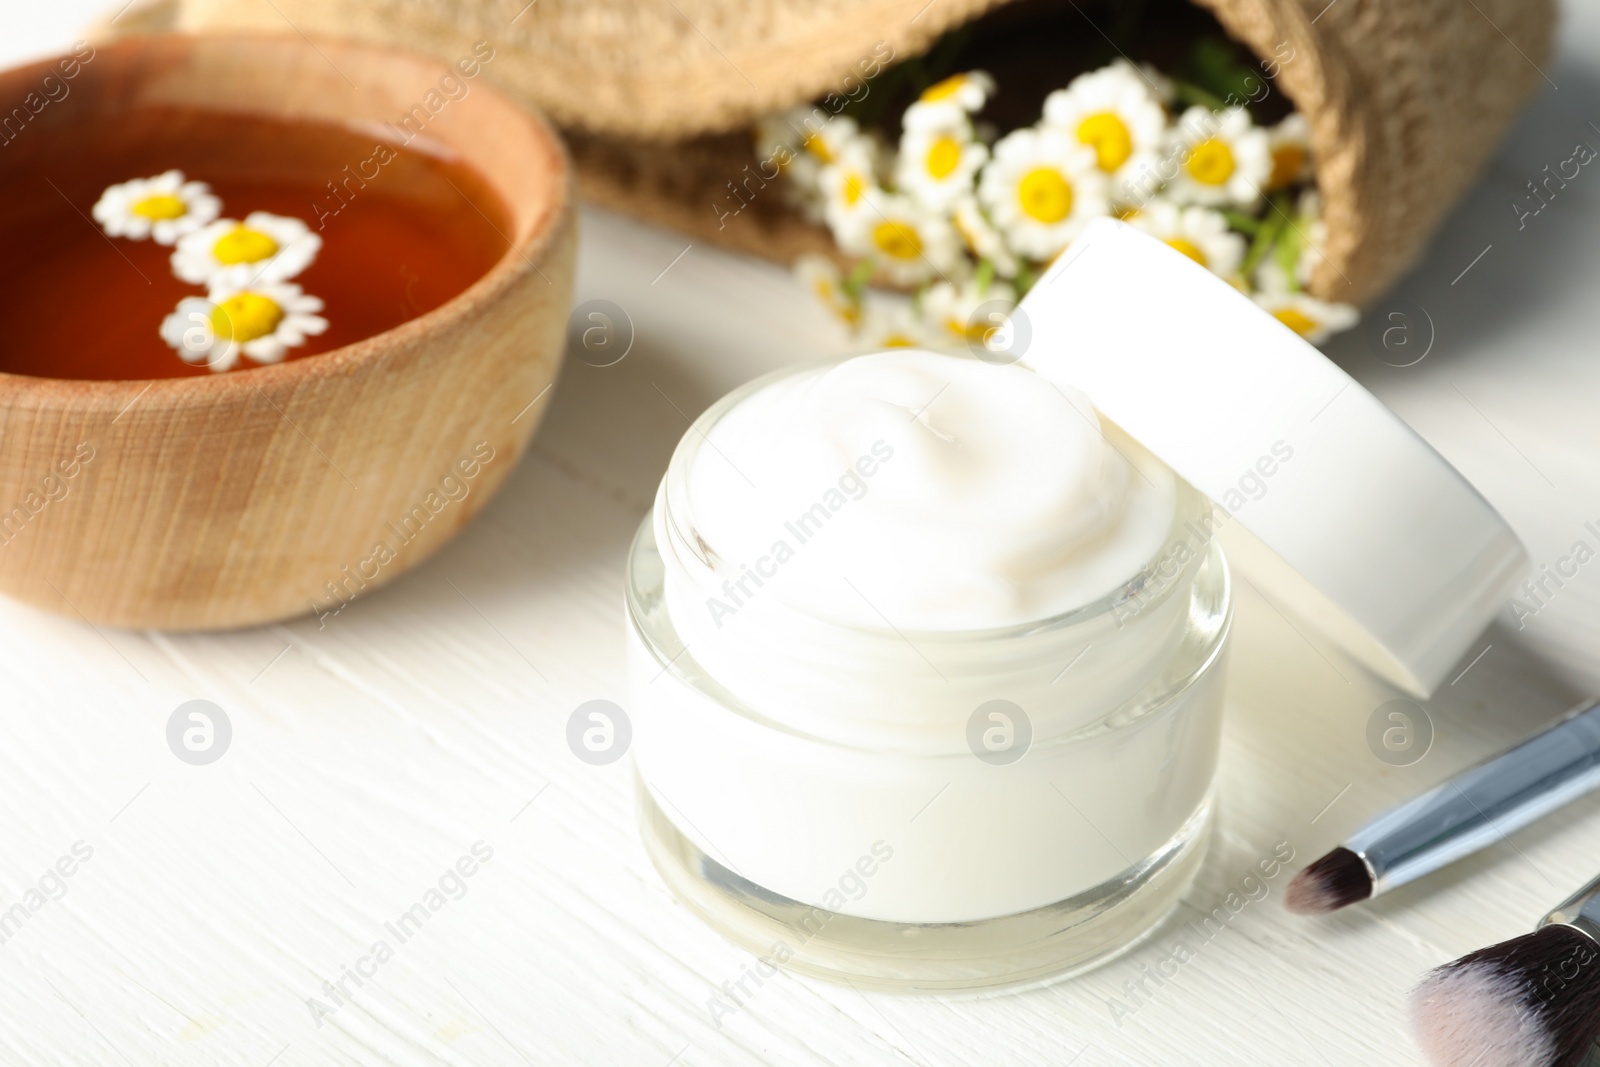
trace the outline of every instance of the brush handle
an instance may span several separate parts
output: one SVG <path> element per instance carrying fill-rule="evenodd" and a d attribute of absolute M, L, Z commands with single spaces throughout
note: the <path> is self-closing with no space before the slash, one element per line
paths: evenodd
<path fill-rule="evenodd" d="M 1553 924 L 1565 925 L 1579 930 L 1595 940 L 1600 942 L 1600 877 L 1597 877 L 1547 915 L 1539 924 L 1540 928 Z"/>
<path fill-rule="evenodd" d="M 1453 777 L 1425 794 L 1378 817 L 1347 839 L 1346 847 L 1363 858 L 1373 877 L 1373 895 L 1410 882 L 1496 841 L 1553 810 L 1600 787 L 1600 701 L 1581 705 L 1556 725 L 1516 747 Z"/>

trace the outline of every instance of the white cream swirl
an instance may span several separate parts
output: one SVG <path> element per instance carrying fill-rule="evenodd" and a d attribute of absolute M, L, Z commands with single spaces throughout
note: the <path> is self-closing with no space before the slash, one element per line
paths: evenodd
<path fill-rule="evenodd" d="M 855 358 L 773 380 L 709 426 L 686 477 L 694 524 L 721 587 L 704 589 L 716 630 L 758 599 L 830 625 L 880 630 L 961 631 L 1011 626 L 1053 617 L 1095 602 L 1131 579 L 1159 550 L 1170 531 L 1177 501 L 1174 475 L 1114 428 L 1102 424 L 1087 398 L 1023 368 L 918 350 L 894 350 Z"/>

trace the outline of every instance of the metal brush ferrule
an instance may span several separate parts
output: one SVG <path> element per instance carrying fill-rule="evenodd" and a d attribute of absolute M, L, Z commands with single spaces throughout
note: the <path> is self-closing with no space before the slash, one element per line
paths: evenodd
<path fill-rule="evenodd" d="M 1565 925 L 1580 931 L 1600 943 L 1600 877 L 1597 877 L 1552 911 L 1539 923 L 1540 928 L 1553 924 Z"/>
<path fill-rule="evenodd" d="M 1411 881 L 1500 840 L 1512 832 L 1600 786 L 1600 700 L 1581 705 L 1558 724 L 1514 748 L 1455 776 L 1419 797 L 1378 817 L 1351 836 L 1345 846 L 1363 858 L 1373 876 L 1374 895 Z M 1600 911 L 1592 912 L 1593 935 L 1600 941 Z"/>

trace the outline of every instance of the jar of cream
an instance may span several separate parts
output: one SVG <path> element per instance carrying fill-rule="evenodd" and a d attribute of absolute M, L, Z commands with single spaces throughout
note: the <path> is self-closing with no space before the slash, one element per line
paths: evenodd
<path fill-rule="evenodd" d="M 1198 868 L 1211 818 L 1230 607 L 1227 567 L 1212 537 L 1211 502 L 1096 411 L 1085 397 L 1026 368 L 906 349 L 784 370 L 739 389 L 706 411 L 679 445 L 629 558 L 627 593 L 636 760 L 645 843 L 666 880 L 704 919 L 767 962 L 877 987 L 933 989 L 1015 983 L 1085 966 L 1126 948 L 1170 911 Z"/>
<path fill-rule="evenodd" d="M 1089 966 L 1127 949 L 1174 907 L 1199 867 L 1211 818 L 1232 600 L 1219 535 L 1252 582 L 1307 640 L 1331 645 L 1398 688 L 1421 698 L 1452 674 L 1526 570 L 1527 554 L 1504 520 L 1447 462 L 1347 374 L 1216 276 L 1161 242 L 1113 220 L 1098 220 L 1048 268 L 1015 312 L 996 361 L 900 349 L 782 371 L 738 390 L 708 409 L 679 445 L 627 563 L 630 672 L 643 839 L 664 880 L 703 919 L 755 954 L 763 975 L 776 965 L 877 988 L 938 990 L 1020 983 Z"/>

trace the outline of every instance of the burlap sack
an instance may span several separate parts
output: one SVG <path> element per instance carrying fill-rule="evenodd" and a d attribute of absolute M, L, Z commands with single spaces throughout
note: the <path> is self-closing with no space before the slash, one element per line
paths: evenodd
<path fill-rule="evenodd" d="M 921 53 L 949 30 L 1017 0 L 411 0 L 153 0 L 138 21 L 144 29 L 165 18 L 183 31 L 219 29 L 361 37 L 423 49 L 451 62 L 485 39 L 499 49 L 487 75 L 549 114 L 567 132 L 585 194 L 594 201 L 679 228 L 704 239 L 779 259 L 833 247 L 828 234 L 789 212 L 780 196 L 760 196 L 734 219 L 719 218 L 728 188 L 755 159 L 747 130 L 758 117 L 840 89 L 884 43 L 898 61 Z M 1369 301 L 1413 261 L 1440 220 L 1477 174 L 1528 93 L 1541 85 L 1556 16 L 1550 0 L 1195 0 L 1264 61 L 1293 50 L 1274 83 L 1309 120 L 1328 233 L 1313 292 L 1353 304 Z M 1075 24 L 1065 20 L 1063 32 L 1098 33 L 1085 0 Z"/>

